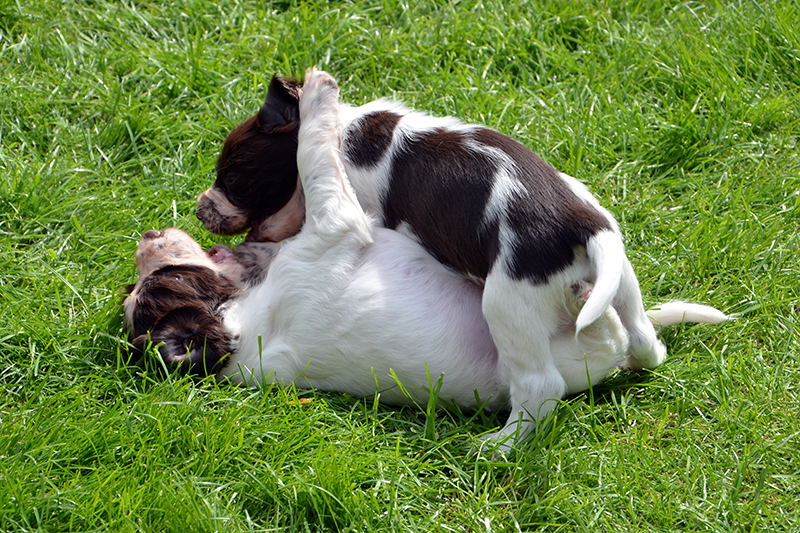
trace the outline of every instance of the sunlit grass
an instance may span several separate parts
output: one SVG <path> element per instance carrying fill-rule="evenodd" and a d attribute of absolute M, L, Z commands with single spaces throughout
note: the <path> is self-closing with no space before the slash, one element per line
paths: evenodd
<path fill-rule="evenodd" d="M 800 10 L 795 2 L 673 3 L 638 1 L 512 3 L 492 1 L 332 2 L 169 1 L 165 2 L 0 2 L 0 340 L 0 529 L 26 531 L 606 531 L 800 531 L 798 310 L 800 173 Z M 468 453 L 472 437 L 504 423 L 502 415 L 373 408 L 373 400 L 273 388 L 250 390 L 159 375 L 152 359 L 134 366 L 124 358 L 119 288 L 134 279 L 133 253 L 141 231 L 175 225 L 188 231 L 206 246 L 215 242 L 193 217 L 195 198 L 211 181 L 216 157 L 226 132 L 257 109 L 273 72 L 299 76 L 313 63 L 335 74 L 346 100 L 358 105 L 379 97 L 396 97 L 417 108 L 485 124 L 516 137 L 559 168 L 583 180 L 619 220 L 648 305 L 677 298 L 709 303 L 740 317 L 723 326 L 679 326 L 663 332 L 671 355 L 659 370 L 638 375 L 617 374 L 590 393 L 570 398 L 509 461 Z"/>

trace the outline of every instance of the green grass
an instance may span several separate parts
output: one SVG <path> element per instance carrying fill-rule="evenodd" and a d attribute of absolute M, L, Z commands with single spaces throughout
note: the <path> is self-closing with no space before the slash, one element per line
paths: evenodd
<path fill-rule="evenodd" d="M 655 0 L 521 3 L 473 0 L 278 1 L 202 0 L 151 2 L 0 0 L 0 476 L 0 529 L 13 531 L 800 531 L 800 333 L 800 236 L 800 7 L 796 0 L 668 3 Z M 208 246 L 214 242 L 193 216 L 195 197 L 212 181 L 214 161 L 227 131 L 258 108 L 272 72 L 299 75 L 313 63 L 335 74 L 346 101 L 358 104 L 388 95 L 420 109 L 486 124 L 521 140 L 556 166 L 586 182 L 620 222 L 648 304 L 676 298 L 705 302 L 742 316 L 722 326 L 679 326 L 664 332 L 671 357 L 656 372 L 615 376 L 592 392 L 571 398 L 531 436 L 523 451 L 507 461 L 467 453 L 471 437 L 503 423 L 500 415 L 375 408 L 371 399 L 277 389 L 249 390 L 158 375 L 153 360 L 134 367 L 124 360 L 119 288 L 136 277 L 132 258 L 139 235 L 146 229 L 177 225 Z"/>

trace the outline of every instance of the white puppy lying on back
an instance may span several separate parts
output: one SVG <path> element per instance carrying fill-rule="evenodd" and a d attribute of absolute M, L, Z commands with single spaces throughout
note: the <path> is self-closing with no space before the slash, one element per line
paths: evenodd
<path fill-rule="evenodd" d="M 444 405 L 451 402 L 470 409 L 476 407 L 476 394 L 490 409 L 508 407 L 509 383 L 481 310 L 481 287 L 442 265 L 417 243 L 394 231 L 373 227 L 353 195 L 339 155 L 338 89 L 332 78 L 315 70 L 308 74 L 300 102 L 299 173 L 305 197 L 306 219 L 300 234 L 281 243 L 243 243 L 235 251 L 219 246 L 206 253 L 186 234 L 174 228 L 144 233 L 135 257 L 140 276 L 125 302 L 125 321 L 135 347 L 143 349 L 152 341 L 168 364 L 237 381 L 268 380 L 365 397 L 379 391 L 381 401 L 394 404 L 428 402 L 430 382 L 445 374 L 439 396 Z M 556 366 L 572 394 L 599 382 L 624 361 L 630 339 L 615 310 L 609 306 L 597 321 L 575 334 L 575 319 L 592 290 L 589 282 L 582 282 L 563 290 L 565 312 L 551 341 Z M 727 317 L 711 307 L 675 302 L 650 313 L 651 319 L 664 326 L 687 320 L 716 323 Z"/>

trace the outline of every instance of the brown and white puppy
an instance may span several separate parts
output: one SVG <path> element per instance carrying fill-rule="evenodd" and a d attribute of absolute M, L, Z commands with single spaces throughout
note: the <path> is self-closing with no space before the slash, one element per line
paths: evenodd
<path fill-rule="evenodd" d="M 428 402 L 430 379 L 445 374 L 439 396 L 443 403 L 476 408 L 476 397 L 490 409 L 507 406 L 510 383 L 481 310 L 481 287 L 441 264 L 415 242 L 397 232 L 373 226 L 349 190 L 338 147 L 336 86 L 327 76 L 311 76 L 300 111 L 306 118 L 300 131 L 303 158 L 299 169 L 309 217 L 300 234 L 281 243 L 244 243 L 234 251 L 218 245 L 206 253 L 185 233 L 174 228 L 143 233 L 136 255 L 139 277 L 125 302 L 125 322 L 135 347 L 143 350 L 151 342 L 170 366 L 241 382 L 270 380 L 361 396 L 379 393 L 381 400 L 390 403 Z M 554 359 L 573 393 L 601 380 L 624 359 L 629 339 L 614 310 L 610 306 L 597 321 L 576 336 L 574 320 L 592 286 L 586 282 L 566 289 L 562 295 L 564 311 L 552 340 Z"/>
<path fill-rule="evenodd" d="M 218 245 L 206 252 L 184 232 L 173 228 L 161 231 L 149 230 L 142 235 L 135 257 L 139 278 L 137 282 L 126 287 L 125 322 L 133 347 L 141 354 L 150 343 L 154 346 L 164 343 L 159 350 L 168 365 L 205 375 L 214 373 L 223 366 L 225 357 L 234 349 L 235 343 L 223 327 L 221 317 L 226 307 L 234 297 L 263 280 L 280 245 L 272 243 L 246 243 L 239 246 L 235 252 L 226 246 Z"/>
<path fill-rule="evenodd" d="M 185 233 L 174 228 L 143 233 L 136 255 L 139 277 L 125 302 L 125 320 L 133 345 L 143 351 L 151 342 L 169 366 L 249 384 L 266 380 L 361 396 L 379 394 L 380 400 L 389 404 L 427 403 L 431 381 L 444 374 L 439 396 L 442 405 L 499 409 L 508 406 L 511 380 L 502 364 L 481 310 L 481 287 L 440 263 L 415 242 L 397 232 L 373 226 L 350 192 L 338 149 L 336 88 L 327 77 L 311 75 L 306 97 L 300 109 L 306 119 L 300 130 L 302 162 L 299 171 L 307 201 L 308 221 L 298 235 L 281 243 L 243 243 L 235 251 L 220 245 L 206 252 Z M 625 357 L 629 339 L 613 307 L 576 335 L 575 320 L 592 288 L 590 283 L 583 281 L 565 289 L 559 325 L 550 343 L 555 363 L 566 384 L 566 392 L 577 392 L 603 380 Z M 666 324 L 682 321 L 686 310 L 706 319 L 713 310 L 674 302 L 670 311 L 655 311 L 654 316 Z"/>
<path fill-rule="evenodd" d="M 480 309 L 481 288 L 438 263 L 420 246 L 397 232 L 375 227 L 371 243 L 306 230 L 286 243 L 241 243 L 235 250 L 219 245 L 206 252 L 182 230 L 169 228 L 144 232 L 136 252 L 139 280 L 129 287 L 124 305 L 126 325 L 133 345 L 139 352 L 155 346 L 168 367 L 199 375 L 213 375 L 246 384 L 264 381 L 295 382 L 298 386 L 365 396 L 379 393 L 381 401 L 391 404 L 425 403 L 429 395 L 428 372 L 434 379 L 444 373 L 440 398 L 444 404 L 476 409 L 476 391 L 487 409 L 502 409 L 508 405 L 508 382 Z M 566 310 L 553 343 L 557 364 L 569 383 L 568 392 L 578 392 L 603 380 L 624 358 L 628 344 L 627 335 L 612 307 L 576 337 L 573 322 L 591 288 L 586 281 L 564 292 Z M 396 375 L 406 392 L 396 384 Z"/>
<path fill-rule="evenodd" d="M 402 232 L 421 243 L 436 259 L 484 285 L 481 306 L 499 353 L 499 363 L 508 379 L 512 413 L 497 440 L 524 435 L 571 387 L 559 367 L 554 345 L 565 310 L 564 291 L 586 279 L 595 285 L 574 323 L 578 334 L 614 307 L 631 340 L 626 365 L 631 368 L 653 368 L 663 361 L 666 351 L 644 311 L 638 281 L 628 260 L 616 222 L 578 180 L 557 171 L 517 141 L 484 127 L 466 124 L 452 118 L 431 117 L 382 100 L 356 108 L 337 103 L 336 130 L 341 138 L 341 164 L 362 207 L 377 223 Z M 308 191 L 298 180 L 298 172 L 317 147 L 303 145 L 297 134 L 317 111 L 311 106 L 305 116 L 301 113 L 306 85 L 274 76 L 265 102 L 258 113 L 233 130 L 226 140 L 217 164 L 217 181 L 199 197 L 197 214 L 209 231 L 226 235 L 249 230 L 248 240 L 278 241 L 299 231 L 308 207 Z"/>

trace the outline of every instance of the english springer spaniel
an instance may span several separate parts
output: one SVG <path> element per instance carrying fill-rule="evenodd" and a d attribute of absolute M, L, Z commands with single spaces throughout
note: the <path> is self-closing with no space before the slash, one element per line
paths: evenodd
<path fill-rule="evenodd" d="M 339 104 L 336 83 L 326 72 L 309 71 L 304 85 L 274 76 L 262 110 L 230 133 L 218 158 L 216 183 L 199 197 L 197 214 L 208 230 L 222 235 L 250 230 L 247 241 L 280 241 L 302 230 L 298 237 L 282 245 L 263 282 L 216 298 L 206 308 L 207 321 L 217 317 L 221 347 L 213 346 L 212 354 L 234 353 L 219 369 L 204 359 L 207 369 L 231 376 L 264 368 L 274 369 L 277 380 L 301 378 L 316 387 L 365 395 L 377 383 L 388 401 L 403 401 L 386 377 L 388 368 L 401 369 L 415 395 L 427 398 L 424 361 L 433 375 L 446 374 L 443 398 L 474 404 L 473 388 L 497 405 L 510 402 L 511 414 L 504 428 L 494 436 L 500 442 L 526 434 L 533 422 L 547 414 L 564 395 L 596 383 L 621 362 L 628 368 L 653 368 L 662 362 L 666 352 L 643 308 L 638 282 L 627 258 L 616 221 L 577 180 L 556 171 L 518 142 L 486 128 L 416 113 L 394 103 L 379 101 L 357 108 Z M 663 324 L 689 319 L 714 323 L 725 317 L 713 308 L 677 303 L 650 316 Z M 135 318 L 138 289 L 130 296 L 129 321 L 137 340 L 155 325 Z M 410 241 L 384 229 L 373 229 L 361 206 L 379 224 L 409 235 L 437 260 L 463 274 L 454 275 Z M 207 275 L 227 276 L 215 262 Z M 185 345 L 169 356 L 185 361 Z M 262 352 L 255 349 L 258 336 L 265 340 Z M 237 287 L 236 279 L 219 285 Z M 139 284 L 147 286 L 146 270 Z M 200 350 L 200 336 L 191 345 Z M 209 353 L 209 335 L 203 348 Z"/>

